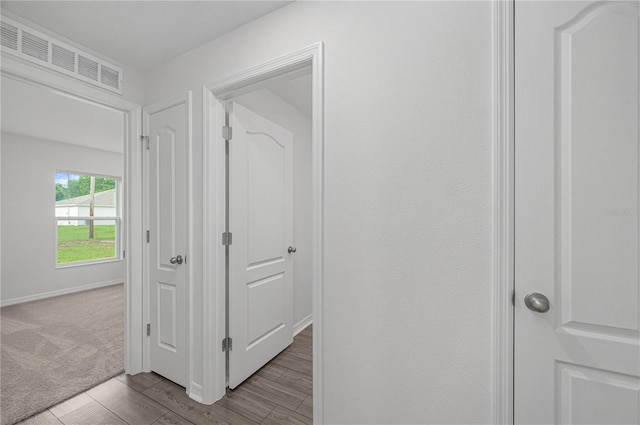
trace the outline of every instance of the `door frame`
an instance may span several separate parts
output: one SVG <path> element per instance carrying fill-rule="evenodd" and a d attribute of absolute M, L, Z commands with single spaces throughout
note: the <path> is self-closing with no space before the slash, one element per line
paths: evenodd
<path fill-rule="evenodd" d="M 94 88 L 48 70 L 41 69 L 23 62 L 3 53 L 1 71 L 2 75 L 29 84 L 34 85 L 73 99 L 100 107 L 124 113 L 124 149 L 123 222 L 122 235 L 124 243 L 121 247 L 126 253 L 126 269 L 124 282 L 125 294 L 125 338 L 124 351 L 125 373 L 135 374 L 143 371 L 143 326 L 142 303 L 143 263 L 134 259 L 142 259 L 144 245 L 142 237 L 133 237 L 142 234 L 142 151 L 139 139 L 141 132 L 141 105 L 123 99 L 98 88 Z"/>
<path fill-rule="evenodd" d="M 515 255 L 514 231 L 515 223 L 514 197 L 515 191 L 515 140 L 514 136 L 515 92 L 514 87 L 515 75 L 514 10 L 515 0 L 492 0 L 493 32 L 493 68 L 492 72 L 493 86 L 493 170 L 493 244 L 492 285 L 493 295 L 492 323 L 493 333 L 492 341 L 493 359 L 493 399 L 492 408 L 493 424 L 514 424 L 514 310 L 512 299 L 515 289 L 514 259 Z"/>
<path fill-rule="evenodd" d="M 312 70 L 312 181 L 313 217 L 312 262 L 313 284 L 313 387 L 314 423 L 323 423 L 323 305 L 322 301 L 323 287 L 323 261 L 324 163 L 324 46 L 321 41 L 289 54 L 212 82 L 203 86 L 203 211 L 204 257 L 202 306 L 203 316 L 203 348 L 202 359 L 213 359 L 203 362 L 203 402 L 209 404 L 221 398 L 225 393 L 226 384 L 225 367 L 225 356 L 219 346 L 225 335 L 225 250 L 221 243 L 221 235 L 225 230 L 225 144 L 220 130 L 225 124 L 225 100 L 262 88 L 269 82 L 280 79 L 289 79 Z"/>
<path fill-rule="evenodd" d="M 186 246 L 185 259 L 193 255 L 193 199 L 193 166 L 192 129 L 193 125 L 192 92 L 187 91 L 163 99 L 142 107 L 142 130 L 141 134 L 148 137 L 149 116 L 154 113 L 162 111 L 178 105 L 185 104 L 186 154 L 185 172 L 186 176 L 186 212 Z M 185 280 L 185 367 L 186 374 L 185 379 L 186 393 L 193 399 L 199 402 L 202 400 L 202 388 L 193 381 L 194 374 L 193 369 L 194 362 L 192 345 L 194 340 L 193 332 L 194 324 L 193 291 L 192 287 L 194 267 L 193 269 L 193 260 L 189 261 L 185 260 L 186 271 Z M 144 265 L 143 270 L 142 298 L 141 307 L 145 325 L 150 323 L 150 307 L 149 300 L 150 294 L 149 269 L 150 263 L 149 244 L 144 242 L 142 261 Z M 149 160 L 149 150 L 142 148 L 142 184 L 145 189 L 143 195 L 142 223 L 144 229 L 148 230 L 150 217 L 148 182 Z M 143 371 L 151 372 L 150 349 L 150 337 L 145 334 L 143 338 Z"/>

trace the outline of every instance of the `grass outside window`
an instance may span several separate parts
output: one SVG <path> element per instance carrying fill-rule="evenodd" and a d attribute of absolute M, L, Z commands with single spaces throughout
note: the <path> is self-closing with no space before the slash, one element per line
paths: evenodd
<path fill-rule="evenodd" d="M 94 225 L 94 239 L 89 239 L 89 225 L 82 226 L 58 225 L 58 247 L 57 262 L 60 264 L 117 258 L 116 251 L 116 225 Z"/>

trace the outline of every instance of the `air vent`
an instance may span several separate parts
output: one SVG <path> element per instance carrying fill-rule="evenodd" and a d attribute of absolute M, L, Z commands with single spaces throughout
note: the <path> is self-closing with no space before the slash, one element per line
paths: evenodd
<path fill-rule="evenodd" d="M 46 62 L 48 62 L 49 50 L 49 42 L 46 40 L 28 32 L 23 30 L 22 33 L 22 42 L 21 47 L 24 54 L 36 59 Z"/>
<path fill-rule="evenodd" d="M 99 66 L 98 62 L 87 58 L 83 56 L 79 56 L 78 65 L 78 73 L 83 76 L 92 80 L 93 81 L 98 81 Z"/>
<path fill-rule="evenodd" d="M 76 54 L 72 51 L 60 46 L 56 44 L 52 44 L 52 63 L 53 65 L 71 72 L 75 72 L 76 58 Z"/>
<path fill-rule="evenodd" d="M 110 91 L 122 94 L 122 69 L 83 51 L 13 20 L 2 16 L 1 29 L 1 41 L 2 51 L 47 68 L 76 78 L 83 81 Z"/>
<path fill-rule="evenodd" d="M 101 67 L 101 83 L 111 87 L 118 88 L 119 82 L 119 77 L 120 73 L 116 70 L 102 64 Z"/>
<path fill-rule="evenodd" d="M 1 46 L 5 47 L 14 51 L 18 51 L 18 28 L 7 23 L 3 21 L 1 24 Z"/>

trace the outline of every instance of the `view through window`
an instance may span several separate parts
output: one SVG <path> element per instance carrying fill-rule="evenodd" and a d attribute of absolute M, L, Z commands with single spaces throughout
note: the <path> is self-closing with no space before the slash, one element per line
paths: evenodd
<path fill-rule="evenodd" d="M 57 231 L 57 264 L 84 263 L 120 259 L 118 245 L 120 227 L 118 193 L 118 178 L 58 171 L 55 176 L 55 211 Z"/>

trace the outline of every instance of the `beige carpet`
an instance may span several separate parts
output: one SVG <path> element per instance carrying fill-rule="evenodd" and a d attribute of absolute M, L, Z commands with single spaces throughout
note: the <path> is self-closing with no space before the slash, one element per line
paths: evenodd
<path fill-rule="evenodd" d="M 0 374 L 0 421 L 2 425 L 11 424 L 39 412 L 122 372 L 124 368 L 124 299 L 123 284 L 0 308 L 1 347 Z"/>

